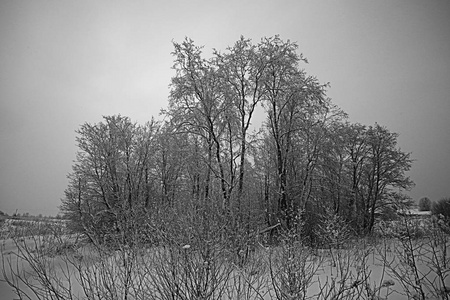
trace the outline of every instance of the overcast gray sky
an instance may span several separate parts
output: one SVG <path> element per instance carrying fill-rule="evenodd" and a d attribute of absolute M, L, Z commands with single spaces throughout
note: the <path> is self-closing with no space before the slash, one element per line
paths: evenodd
<path fill-rule="evenodd" d="M 83 122 L 100 122 L 103 115 L 121 114 L 142 123 L 159 114 L 160 109 L 165 107 L 172 70 L 172 41 L 182 41 L 186 35 L 211 54 L 212 47 L 223 50 L 243 35 L 256 43 L 263 37 L 278 34 L 283 38 L 298 42 L 300 51 L 308 58 L 310 64 L 304 66 L 309 73 L 318 77 L 319 81 L 332 83 L 327 95 L 349 115 L 351 121 L 371 125 L 377 122 L 400 134 L 399 146 L 416 160 L 409 175 L 417 184 L 409 195 L 416 200 L 426 195 L 433 201 L 450 195 L 450 0 L 324 1 L 108 1 L 30 1 L 0 0 L 0 210 L 11 214 L 16 210 L 33 214 L 56 214 L 76 152 L 75 131 Z"/>

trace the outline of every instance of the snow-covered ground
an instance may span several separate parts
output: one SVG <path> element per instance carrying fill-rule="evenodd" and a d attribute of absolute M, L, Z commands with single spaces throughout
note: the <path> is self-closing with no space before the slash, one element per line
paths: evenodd
<path fill-rule="evenodd" d="M 271 283 L 271 277 L 269 257 L 274 268 L 281 274 L 278 278 L 280 285 L 285 284 L 288 272 L 296 273 L 299 279 L 311 274 L 310 282 L 307 295 L 315 299 L 316 295 L 327 290 L 341 286 L 350 290 L 356 288 L 376 290 L 377 299 L 388 299 L 399 300 L 408 299 L 404 292 L 405 288 L 401 283 L 398 277 L 392 275 L 396 271 L 406 279 L 410 275 L 403 267 L 411 262 L 406 260 L 407 256 L 398 240 L 386 240 L 377 244 L 366 245 L 363 239 L 347 249 L 334 250 L 326 249 L 317 250 L 301 249 L 290 257 L 282 256 L 285 250 L 279 246 L 275 247 L 260 247 L 253 254 L 246 268 L 242 269 L 234 268 L 227 286 L 233 285 L 241 274 L 241 283 L 253 282 L 253 291 L 258 289 L 264 300 L 274 299 L 276 294 Z M 60 246 L 51 245 L 51 239 L 46 240 L 46 236 L 26 236 L 15 239 L 8 238 L 0 240 L 2 259 L 0 266 L 8 272 L 8 261 L 16 262 L 17 245 L 23 249 L 27 249 L 33 255 L 36 248 L 42 247 L 40 253 L 46 253 L 46 260 L 49 264 L 49 268 L 60 279 L 66 279 L 64 274 L 76 271 L 75 267 L 66 264 L 68 258 L 73 259 L 78 255 L 83 257 L 84 266 L 90 268 L 91 275 L 104 268 L 116 277 L 110 280 L 117 280 L 117 287 L 121 286 L 119 273 L 124 270 L 124 260 L 130 259 L 123 254 L 130 249 L 112 251 L 106 256 L 101 257 L 96 254 L 95 250 L 86 245 L 75 249 L 63 246 L 75 243 L 76 237 L 66 235 L 59 239 Z M 132 267 L 132 272 L 141 275 L 157 265 L 163 266 L 167 257 L 162 248 L 140 249 L 137 262 Z M 436 280 L 435 267 L 426 264 L 435 253 L 430 245 L 424 244 L 422 240 L 417 240 L 413 246 L 420 250 L 416 252 L 416 264 L 420 272 L 431 282 L 438 284 Z M 18 298 L 5 282 L 0 281 L 0 299 L 10 300 Z M 83 295 L 81 287 L 76 282 L 76 276 L 72 273 L 70 277 L 74 284 L 73 293 Z M 446 254 L 441 256 L 449 263 L 450 251 L 450 246 L 448 238 Z M 442 266 L 447 273 L 446 285 L 450 287 L 450 271 L 447 266 Z M 30 266 L 26 264 L 20 264 L 19 270 L 32 272 Z M 151 280 L 155 276 L 142 276 L 141 280 Z M 253 293 L 255 297 L 250 299 L 262 299 L 256 297 L 257 293 Z M 364 286 L 359 282 L 366 279 Z M 141 283 L 135 276 L 136 283 Z M 182 249 L 189 252 L 193 249 Z M 178 271 L 183 273 L 183 268 Z M 400 259 L 404 260 L 403 264 Z"/>

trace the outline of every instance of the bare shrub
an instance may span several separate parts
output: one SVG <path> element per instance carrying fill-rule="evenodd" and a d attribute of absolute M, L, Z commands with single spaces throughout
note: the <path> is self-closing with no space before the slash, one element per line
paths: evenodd
<path fill-rule="evenodd" d="M 290 299 L 307 299 L 308 288 L 313 284 L 314 277 L 321 264 L 321 261 L 313 258 L 308 248 L 303 245 L 299 240 L 299 234 L 295 231 L 289 231 L 284 234 L 278 247 L 273 247 L 269 254 L 269 268 L 271 283 L 273 291 L 272 297 L 279 300 Z"/>
<path fill-rule="evenodd" d="M 2 271 L 4 280 L 13 290 L 19 299 L 75 299 L 72 292 L 75 281 L 73 274 L 73 270 L 69 261 L 64 259 L 60 259 L 60 255 L 67 255 L 72 252 L 78 247 L 68 237 L 62 234 L 60 230 L 54 230 L 52 234 L 48 234 L 49 228 L 44 229 L 45 234 L 38 235 L 34 229 L 31 233 L 21 232 L 27 237 L 18 236 L 14 236 L 8 241 L 14 250 L 5 251 L 6 243 L 5 241 L 2 246 Z"/>
<path fill-rule="evenodd" d="M 268 269 L 268 261 L 267 257 L 269 253 L 269 250 L 260 244 L 254 252 L 247 256 L 246 255 L 245 264 L 239 265 L 235 263 L 233 265 L 233 271 L 227 284 L 227 291 L 226 295 L 228 299 L 240 299 L 244 300 L 257 299 L 268 299 L 270 291 L 270 281 L 267 275 Z"/>
<path fill-rule="evenodd" d="M 211 212 L 185 210 L 183 214 L 174 210 L 172 215 L 175 216 L 167 226 L 159 228 L 154 228 L 153 232 L 157 235 L 157 239 L 162 241 L 159 245 L 147 247 L 139 258 L 139 266 L 136 271 L 139 277 L 138 285 L 140 286 L 139 294 L 141 295 L 140 299 L 221 299 L 224 294 L 233 269 L 233 256 L 225 239 L 226 223 L 219 213 Z"/>
<path fill-rule="evenodd" d="M 443 227 L 447 226 L 444 221 L 437 219 L 432 222 L 429 228 L 421 229 L 423 234 L 417 236 L 417 222 L 407 218 L 403 218 L 397 230 L 397 234 L 393 242 L 392 252 L 380 252 L 382 263 L 386 268 L 389 275 L 401 284 L 403 290 L 398 292 L 404 295 L 411 299 L 450 299 L 449 287 L 450 281 L 450 237 Z"/>

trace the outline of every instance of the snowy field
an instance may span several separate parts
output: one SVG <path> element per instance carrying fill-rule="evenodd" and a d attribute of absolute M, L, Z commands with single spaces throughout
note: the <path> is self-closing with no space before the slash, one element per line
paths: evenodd
<path fill-rule="evenodd" d="M 91 246 L 75 246 L 74 237 L 66 237 L 59 240 L 49 239 L 45 237 L 23 237 L 19 239 L 2 239 L 2 270 L 6 271 L 2 276 L 10 276 L 11 265 L 13 272 L 24 272 L 22 276 L 26 277 L 39 272 L 39 266 L 44 268 L 56 287 L 70 289 L 74 299 L 84 299 L 86 291 L 95 299 L 162 299 L 168 290 L 187 290 L 180 292 L 180 299 L 192 299 L 189 295 L 199 285 L 209 285 L 203 291 L 211 293 L 211 300 L 213 294 L 220 294 L 222 299 L 298 299 L 299 295 L 307 299 L 352 299 L 369 299 L 368 295 L 372 292 L 372 299 L 408 299 L 414 297 L 415 293 L 412 287 L 405 286 L 406 280 L 414 280 L 413 275 L 407 266 L 412 263 L 406 254 L 403 244 L 395 240 L 380 241 L 377 245 L 369 244 L 364 239 L 347 249 L 329 249 L 313 250 L 294 244 L 288 246 L 260 247 L 250 254 L 240 266 L 238 262 L 229 260 L 222 252 L 212 249 L 212 254 L 205 259 L 203 251 L 190 248 L 172 249 L 161 247 L 142 249 L 124 248 L 101 253 Z M 449 246 L 446 253 L 438 253 L 420 239 L 414 245 L 417 270 L 421 274 L 424 287 L 433 285 L 442 289 L 435 266 L 429 264 L 434 261 L 432 255 L 439 255 L 443 259 L 450 257 Z M 6 300 L 19 298 L 5 282 L 0 282 L 1 298 Z M 432 290 L 426 287 L 427 299 L 446 299 L 444 294 L 440 297 L 431 294 Z M 448 265 L 439 269 L 445 273 L 446 285 L 450 286 Z M 22 258 L 17 259 L 17 254 L 32 257 L 31 264 Z M 404 280 L 403 285 L 399 278 L 399 274 Z M 31 294 L 31 299 L 39 299 Z M 79 283 L 84 282 L 84 289 Z"/>

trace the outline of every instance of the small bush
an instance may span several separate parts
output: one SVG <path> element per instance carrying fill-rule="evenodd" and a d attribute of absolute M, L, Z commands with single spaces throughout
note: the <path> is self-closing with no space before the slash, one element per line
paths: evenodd
<path fill-rule="evenodd" d="M 430 199 L 426 197 L 424 197 L 419 200 L 419 211 L 430 211 L 431 209 L 432 203 Z"/>
<path fill-rule="evenodd" d="M 319 234 L 320 240 L 319 238 L 320 244 L 318 244 L 322 247 L 333 249 L 337 249 L 342 248 L 348 245 L 353 235 L 352 229 L 350 227 L 342 217 L 330 209 L 326 208 L 321 216 L 320 221 L 322 221 L 318 225 L 316 229 Z"/>
<path fill-rule="evenodd" d="M 450 198 L 444 198 L 433 204 L 432 209 L 432 214 L 435 215 L 440 215 L 445 219 L 447 223 L 450 223 Z"/>

